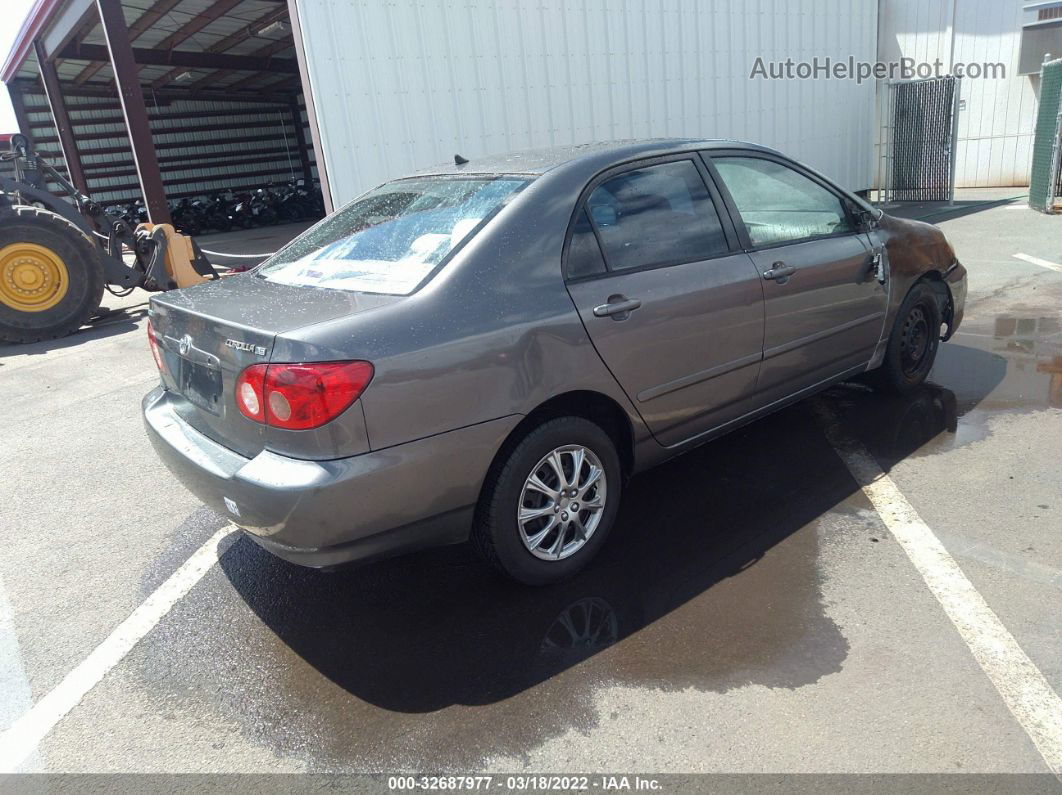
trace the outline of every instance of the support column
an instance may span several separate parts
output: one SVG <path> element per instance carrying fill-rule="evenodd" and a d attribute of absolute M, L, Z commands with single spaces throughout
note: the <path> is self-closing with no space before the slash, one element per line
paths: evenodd
<path fill-rule="evenodd" d="M 320 180 L 320 185 L 326 214 L 330 214 L 335 209 L 329 184 L 327 158 L 322 142 L 314 101 L 312 86 L 309 75 L 297 5 L 298 0 L 287 0 L 289 16 L 299 69 L 300 80 L 314 147 L 316 165 Z"/>
<path fill-rule="evenodd" d="M 171 223 L 164 187 L 153 142 L 141 85 L 120 0 L 96 0 L 107 45 L 139 180 L 149 219 L 153 223 Z"/>
<path fill-rule="evenodd" d="M 20 133 L 27 137 L 30 141 L 34 145 L 34 138 L 32 124 L 26 111 L 22 89 L 13 83 L 7 83 L 7 89 L 18 127 Z"/>
<path fill-rule="evenodd" d="M 312 189 L 313 174 L 308 152 L 301 111 L 299 105 L 297 96 L 292 96 L 290 100 L 290 107 L 294 125 L 295 134 L 305 185 L 308 190 Z"/>
<path fill-rule="evenodd" d="M 88 189 L 71 123 L 62 93 L 54 62 L 49 58 L 41 41 L 36 39 L 33 44 L 38 62 L 47 99 L 57 131 L 70 182 L 82 193 L 87 193 Z M 23 122 L 19 119 L 20 128 Z"/>

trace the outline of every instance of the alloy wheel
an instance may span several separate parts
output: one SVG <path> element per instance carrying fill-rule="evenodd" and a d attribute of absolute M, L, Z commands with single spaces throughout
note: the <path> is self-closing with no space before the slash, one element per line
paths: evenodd
<path fill-rule="evenodd" d="M 607 485 L 604 467 L 595 453 L 582 445 L 564 445 L 553 450 L 539 461 L 525 480 L 517 510 L 517 521 L 523 545 L 537 558 L 554 561 L 568 558 L 584 546 L 599 526 L 607 497 Z"/>

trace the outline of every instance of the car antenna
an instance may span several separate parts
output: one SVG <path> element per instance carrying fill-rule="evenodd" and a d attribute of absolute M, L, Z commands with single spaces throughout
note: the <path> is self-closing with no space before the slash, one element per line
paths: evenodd
<path fill-rule="evenodd" d="M 455 165 L 460 166 L 468 163 L 470 161 L 464 157 L 459 154 L 455 154 L 454 159 Z"/>

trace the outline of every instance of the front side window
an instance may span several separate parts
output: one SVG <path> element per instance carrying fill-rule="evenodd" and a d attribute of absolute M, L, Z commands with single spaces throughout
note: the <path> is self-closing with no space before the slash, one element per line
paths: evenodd
<path fill-rule="evenodd" d="M 728 247 L 719 217 L 698 169 L 691 160 L 681 160 L 628 171 L 606 180 L 592 192 L 586 203 L 588 213 L 598 232 L 610 271 L 702 260 L 728 252 Z"/>
<path fill-rule="evenodd" d="M 395 181 L 381 186 L 351 203 L 289 244 L 256 272 L 259 277 L 286 284 L 366 292 L 405 295 L 416 289 L 456 246 L 472 235 L 481 223 L 528 183 L 526 179 L 514 177 L 427 177 Z"/>
<path fill-rule="evenodd" d="M 853 232 L 854 228 L 841 200 L 833 193 L 795 170 L 770 160 L 748 157 L 713 157 L 712 161 L 729 191 L 755 246 L 770 245 L 821 236 Z"/>

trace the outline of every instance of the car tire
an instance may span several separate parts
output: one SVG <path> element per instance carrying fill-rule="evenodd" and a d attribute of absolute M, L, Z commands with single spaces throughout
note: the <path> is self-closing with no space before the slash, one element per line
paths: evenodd
<path fill-rule="evenodd" d="M 21 204 L 0 214 L 0 277 L 6 281 L 0 287 L 0 342 L 29 343 L 60 338 L 72 333 L 88 322 L 100 305 L 105 283 L 103 264 L 96 244 L 80 229 L 58 213 Z M 57 294 L 51 305 L 34 306 L 21 304 L 12 273 L 22 258 L 31 261 L 39 272 L 53 275 L 66 283 L 60 298 Z"/>
<path fill-rule="evenodd" d="M 916 284 L 907 295 L 897 315 L 890 334 L 884 359 L 880 367 L 867 375 L 867 382 L 880 391 L 902 395 L 911 393 L 925 381 L 933 365 L 940 342 L 941 317 L 939 295 L 932 285 L 924 281 Z"/>
<path fill-rule="evenodd" d="M 474 547 L 487 564 L 512 579 L 531 585 L 543 585 L 564 580 L 579 571 L 594 557 L 604 543 L 617 514 L 622 485 L 622 471 L 616 445 L 601 427 L 582 417 L 566 416 L 545 421 L 502 451 L 488 473 L 475 514 L 472 536 Z M 556 473 L 558 463 L 565 479 L 562 483 Z M 580 465 L 577 478 L 574 471 L 577 461 Z M 525 517 L 522 521 L 518 515 L 522 508 Z M 530 485 L 535 475 L 539 483 Z M 552 497 L 539 487 L 552 491 Z"/>

